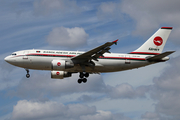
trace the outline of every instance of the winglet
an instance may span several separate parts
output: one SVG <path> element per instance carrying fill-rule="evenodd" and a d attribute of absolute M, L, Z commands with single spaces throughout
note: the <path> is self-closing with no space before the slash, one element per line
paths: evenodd
<path fill-rule="evenodd" d="M 173 29 L 173 27 L 161 27 L 161 29 Z"/>
<path fill-rule="evenodd" d="M 116 46 L 117 44 L 118 39 L 112 42 L 115 44 Z"/>

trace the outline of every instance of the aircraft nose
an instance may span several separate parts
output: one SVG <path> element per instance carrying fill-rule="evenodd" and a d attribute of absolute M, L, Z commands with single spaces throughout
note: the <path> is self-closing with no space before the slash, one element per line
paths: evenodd
<path fill-rule="evenodd" d="M 9 63 L 10 61 L 10 57 L 8 56 L 4 58 L 5 61 Z"/>
<path fill-rule="evenodd" d="M 10 55 L 10 56 L 5 57 L 4 60 L 8 63 L 13 65 L 17 65 L 18 63 L 17 59 L 14 57 Z"/>

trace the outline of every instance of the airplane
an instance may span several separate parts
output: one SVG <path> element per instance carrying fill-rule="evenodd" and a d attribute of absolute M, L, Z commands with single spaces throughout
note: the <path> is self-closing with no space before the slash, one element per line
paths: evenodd
<path fill-rule="evenodd" d="M 26 77 L 30 78 L 29 69 L 42 70 L 51 70 L 51 78 L 57 79 L 61 79 L 65 78 L 70 77 L 75 73 L 79 73 L 79 79 L 76 81 L 79 83 L 86 83 L 89 76 L 89 74 L 98 74 L 102 73 L 122 71 L 141 67 L 169 60 L 167 56 L 171 54 L 176 51 L 169 51 L 162 53 L 163 49 L 170 34 L 172 30 L 172 27 L 161 27 L 147 40 L 144 44 L 134 51 L 126 54 L 112 53 L 108 50 L 112 49 L 109 47 L 117 43 L 118 39 L 114 41 L 110 42 L 106 42 L 106 43 L 100 46 L 86 52 L 76 51 L 51 50 L 43 50 L 39 49 L 25 50 L 14 52 L 10 55 L 4 58 L 5 61 L 15 66 L 23 68 L 27 71 Z"/>

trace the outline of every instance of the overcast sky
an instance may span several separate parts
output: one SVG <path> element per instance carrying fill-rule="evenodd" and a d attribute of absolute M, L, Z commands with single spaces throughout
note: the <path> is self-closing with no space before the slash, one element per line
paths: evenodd
<path fill-rule="evenodd" d="M 180 21 L 180 0 L 86 0 L 0 0 L 0 92 L 0 120 L 180 120 L 180 63 L 179 65 L 180 57 Z M 74 74 L 72 77 L 61 80 L 50 78 L 50 71 L 42 71 L 30 70 L 31 77 L 28 80 L 25 76 L 26 72 L 24 69 L 12 66 L 4 61 L 4 57 L 15 51 L 29 49 L 44 49 L 86 51 L 110 41 L 119 39 L 118 44 L 111 46 L 111 52 L 120 53 L 129 53 L 141 46 L 153 33 L 157 31 L 161 27 L 174 27 L 163 51 L 174 50 L 177 51 L 169 56 L 172 58 L 166 62 L 127 71 L 97 75 L 90 75 L 86 84 L 77 84 L 78 74 Z"/>

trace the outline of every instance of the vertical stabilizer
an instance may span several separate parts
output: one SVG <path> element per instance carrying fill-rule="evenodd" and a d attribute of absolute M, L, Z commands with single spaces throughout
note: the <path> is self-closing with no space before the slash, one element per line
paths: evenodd
<path fill-rule="evenodd" d="M 136 50 L 130 53 L 133 54 L 152 54 L 156 55 L 162 53 L 163 49 L 170 34 L 172 30 L 172 27 L 161 27 L 158 31 L 151 36 L 143 45 Z"/>

